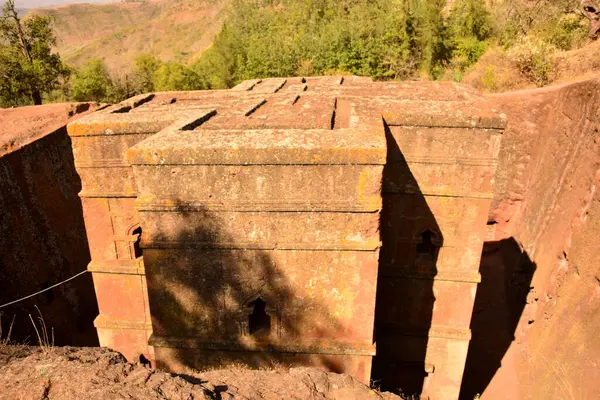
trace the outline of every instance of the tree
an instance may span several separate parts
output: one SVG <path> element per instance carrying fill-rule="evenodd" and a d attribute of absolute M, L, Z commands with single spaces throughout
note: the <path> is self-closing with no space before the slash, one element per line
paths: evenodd
<path fill-rule="evenodd" d="M 154 84 L 153 82 L 156 71 L 162 66 L 162 62 L 158 59 L 150 55 L 141 55 L 135 59 L 134 78 L 134 85 L 136 93 L 148 93 L 154 91 Z"/>
<path fill-rule="evenodd" d="M 85 101 L 110 102 L 110 95 L 113 90 L 113 83 L 109 74 L 107 67 L 101 59 L 92 59 L 85 64 L 76 74 L 73 83 L 73 98 L 77 101 Z"/>
<path fill-rule="evenodd" d="M 57 88 L 61 78 L 67 78 L 70 74 L 69 70 L 62 62 L 58 54 L 53 54 L 51 49 L 56 43 L 56 38 L 51 27 L 51 17 L 35 15 L 22 19 L 15 8 L 14 0 L 6 0 L 0 19 L 0 75 L 3 81 L 0 85 L 0 97 L 4 99 L 4 103 L 15 105 L 24 102 L 24 98 L 29 98 L 36 105 L 42 104 L 42 96 Z"/>
<path fill-rule="evenodd" d="M 599 3 L 595 0 L 581 0 L 581 8 L 583 13 L 585 17 L 589 19 L 590 25 L 589 38 L 593 39 L 597 39 L 600 32 L 600 7 Z"/>
<path fill-rule="evenodd" d="M 206 86 L 202 79 L 193 69 L 181 64 L 173 62 L 165 63 L 154 73 L 153 80 L 153 86 L 156 91 L 168 91 L 195 90 L 204 89 Z"/>

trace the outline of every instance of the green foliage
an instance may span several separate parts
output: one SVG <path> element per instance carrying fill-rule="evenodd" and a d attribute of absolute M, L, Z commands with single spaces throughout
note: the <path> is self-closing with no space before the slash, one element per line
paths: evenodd
<path fill-rule="evenodd" d="M 449 21 L 457 37 L 474 37 L 479 41 L 483 41 L 489 39 L 493 32 L 493 26 L 491 20 L 491 15 L 485 4 L 484 0 L 457 0 L 454 4 L 450 12 Z"/>
<path fill-rule="evenodd" d="M 587 31 L 585 18 L 579 13 L 580 0 L 542 0 L 538 1 L 520 0 L 504 0 L 493 7 L 494 18 L 498 23 L 497 28 L 499 41 L 507 48 L 512 46 L 527 36 L 542 40 L 564 50 L 575 48 L 583 43 Z"/>
<path fill-rule="evenodd" d="M 413 77 L 423 71 L 436 79 L 451 61 L 453 46 L 452 34 L 441 12 L 446 0 L 348 0 L 344 1 L 324 0 L 286 0 L 266 2 L 253 2 L 234 0 L 228 19 L 212 46 L 194 63 L 193 68 L 210 88 L 230 87 L 244 79 L 281 76 L 306 75 L 320 75 L 333 71 L 373 77 L 377 79 L 400 79 Z"/>
<path fill-rule="evenodd" d="M 489 92 L 494 92 L 496 91 L 498 87 L 496 73 L 495 68 L 492 66 L 488 66 L 483 74 L 482 81 L 485 90 Z"/>
<path fill-rule="evenodd" d="M 68 68 L 63 64 L 58 54 L 53 54 L 51 48 L 57 42 L 51 27 L 52 19 L 48 17 L 34 15 L 22 21 L 16 12 L 13 0 L 7 0 L 3 9 L 0 19 L 0 78 L 0 105 L 9 106 L 28 104 L 41 104 L 43 96 L 57 89 L 61 79 L 66 79 L 70 73 Z"/>
<path fill-rule="evenodd" d="M 133 75 L 112 76 L 103 61 L 99 59 L 94 59 L 87 62 L 75 75 L 72 88 L 72 98 L 77 101 L 91 101 L 111 103 L 119 102 L 137 94 L 158 91 L 195 90 L 203 89 L 206 85 L 199 75 L 191 68 L 179 63 L 164 63 L 148 54 L 137 58 Z"/>
<path fill-rule="evenodd" d="M 468 68 L 477 62 L 487 49 L 487 45 L 486 41 L 490 39 L 493 33 L 493 25 L 491 21 L 491 15 L 485 4 L 484 0 L 457 0 L 450 11 L 448 23 L 452 30 L 452 35 L 454 42 L 452 57 L 452 62 L 454 70 L 454 79 L 460 81 Z"/>
<path fill-rule="evenodd" d="M 154 91 L 154 76 L 156 72 L 162 65 L 161 61 L 150 55 L 141 55 L 135 60 L 134 77 L 134 84 L 135 88 L 138 93 L 146 93 Z"/>
<path fill-rule="evenodd" d="M 155 91 L 173 91 L 196 90 L 203 89 L 206 85 L 201 77 L 197 74 L 195 70 L 182 64 L 170 62 L 162 65 L 154 72 L 152 81 Z"/>
<path fill-rule="evenodd" d="M 9 78 L 0 80 L 0 100 L 13 105 L 24 104 L 36 99 L 35 92 L 43 93 L 47 100 L 63 101 L 71 98 L 80 101 L 117 102 L 136 94 L 155 91 L 217 89 L 227 88 L 247 79 L 287 76 L 336 75 L 352 74 L 372 77 L 379 80 L 422 78 L 439 79 L 452 77 L 459 82 L 489 48 L 500 44 L 507 50 L 510 62 L 529 80 L 539 86 L 549 83 L 554 64 L 554 53 L 557 49 L 568 50 L 584 43 L 587 31 L 586 22 L 575 12 L 580 0 L 504 0 L 496 3 L 483 0 L 454 0 L 449 10 L 444 0 L 232 0 L 226 19 L 212 46 L 190 65 L 177 62 L 164 62 L 151 55 L 143 55 L 137 58 L 129 75 L 111 76 L 104 62 L 98 59 L 91 60 L 76 73 L 72 83 L 68 81 L 69 71 L 49 49 L 56 43 L 50 25 L 51 17 L 34 17 L 25 19 L 22 25 L 26 35 L 26 47 L 21 46 L 20 34 L 11 18 L 0 21 L 0 76 Z M 483 75 L 483 86 L 491 91 L 496 90 L 500 76 L 490 66 Z"/>
<path fill-rule="evenodd" d="M 92 59 L 85 64 L 75 75 L 73 82 L 73 99 L 77 101 L 85 101 L 110 102 L 113 92 L 113 82 L 106 66 L 102 60 L 98 59 Z"/>
<path fill-rule="evenodd" d="M 544 27 L 542 30 L 543 34 L 541 35 L 548 43 L 553 45 L 562 50 L 568 50 L 578 47 L 587 40 L 588 32 L 588 28 L 584 20 L 577 14 L 572 13 L 562 15 L 557 21 Z"/>
<path fill-rule="evenodd" d="M 508 54 L 519 70 L 521 74 L 539 87 L 544 86 L 550 82 L 550 75 L 553 69 L 555 60 L 554 55 L 556 48 L 540 39 L 525 38 L 517 43 L 509 52 Z"/>

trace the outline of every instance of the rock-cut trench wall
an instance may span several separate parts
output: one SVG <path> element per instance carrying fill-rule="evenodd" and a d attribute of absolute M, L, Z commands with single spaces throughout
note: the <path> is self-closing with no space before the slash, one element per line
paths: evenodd
<path fill-rule="evenodd" d="M 600 390 L 600 341 L 596 338 L 600 328 L 600 216 L 600 78 L 558 87 L 490 96 L 509 117 L 509 123 L 504 135 L 497 178 L 495 204 L 491 211 L 489 223 L 495 237 L 485 244 L 481 267 L 482 281 L 479 287 L 471 326 L 473 334 L 462 391 L 463 398 L 472 399 L 474 394 L 483 393 L 482 399 L 596 398 Z"/>
<path fill-rule="evenodd" d="M 64 126 L 45 131 L 41 130 L 23 140 L 25 135 L 33 133 L 0 132 L 0 139 L 8 139 L 0 155 L 0 305 L 42 290 L 85 270 L 90 259 L 82 212 L 81 202 L 78 196 L 81 186 L 80 179 L 75 170 L 70 139 Z M 29 299 L 7 307 L 0 308 L 3 338 L 7 337 L 9 328 L 12 322 L 11 340 L 18 342 L 37 343 L 37 338 L 29 314 L 39 323 L 38 316 L 43 317 L 50 335 L 54 335 L 55 345 L 98 345 L 98 339 L 92 322 L 98 312 L 91 275 L 86 274 L 74 280 Z M 39 110 L 41 119 L 46 118 L 51 112 L 41 106 Z M 4 120 L 2 124 L 4 128 L 12 122 Z M 4 112 L 0 118 L 7 118 Z"/>

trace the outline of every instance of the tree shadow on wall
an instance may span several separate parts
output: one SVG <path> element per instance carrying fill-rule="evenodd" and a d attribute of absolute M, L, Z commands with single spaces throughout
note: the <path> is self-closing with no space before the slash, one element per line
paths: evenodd
<path fill-rule="evenodd" d="M 87 268 L 90 258 L 81 202 L 78 194 L 81 189 L 81 181 L 75 169 L 71 142 L 64 127 L 0 158 L 0 305 L 42 290 L 71 277 Z M 5 334 L 14 315 L 15 319 L 10 338 L 17 342 L 37 342 L 36 332 L 29 318 L 29 313 L 36 319 L 41 314 L 49 331 L 54 329 L 55 345 L 88 346 L 98 346 L 98 337 L 92 321 L 99 314 L 91 274 L 85 274 L 76 279 L 19 303 L 0 309 L 4 314 L 2 321 Z"/>
<path fill-rule="evenodd" d="M 471 322 L 472 338 L 470 344 L 461 390 L 461 399 L 470 400 L 477 394 L 483 394 L 499 368 L 502 360 L 515 338 L 514 336 L 530 292 L 532 279 L 536 270 L 536 265 L 522 249 L 514 238 L 504 240 L 485 243 L 480 268 L 482 280 L 478 288 Z"/>
<path fill-rule="evenodd" d="M 434 216 L 394 137 L 403 133 L 385 124 L 388 153 L 383 175 L 383 206 L 381 218 L 381 231 L 382 243 L 377 292 L 375 331 L 375 338 L 377 345 L 377 355 L 374 359 L 372 381 L 383 390 L 401 392 L 406 395 L 419 395 L 422 391 L 425 380 L 434 367 L 427 364 L 426 353 L 435 299 L 433 291 L 433 280 L 437 273 L 438 252 L 443 245 L 443 236 Z"/>
<path fill-rule="evenodd" d="M 356 307 L 353 312 L 361 313 L 361 306 L 342 298 L 345 290 L 360 290 L 360 282 L 350 283 L 356 275 L 369 266 L 361 261 L 360 252 L 351 252 L 344 261 L 336 260 L 339 252 L 279 251 L 261 249 L 249 239 L 253 234 L 250 219 L 239 232 L 231 233 L 224 226 L 238 218 L 244 219 L 255 213 L 215 212 L 197 208 L 192 211 L 179 203 L 173 212 L 148 212 L 142 219 L 145 224 L 142 242 L 153 328 L 150 344 L 154 346 L 158 367 L 181 373 L 192 369 L 199 370 L 240 363 L 254 368 L 310 364 L 319 365 L 333 372 L 368 373 L 370 357 L 352 360 L 343 354 L 349 351 L 361 352 L 360 346 L 353 349 L 340 344 L 365 342 L 371 333 L 369 329 L 338 316 L 350 307 Z"/>

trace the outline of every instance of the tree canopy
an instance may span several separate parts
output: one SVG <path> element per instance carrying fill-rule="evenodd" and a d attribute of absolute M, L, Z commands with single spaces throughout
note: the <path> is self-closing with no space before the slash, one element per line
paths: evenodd
<path fill-rule="evenodd" d="M 6 105 L 16 105 L 25 104 L 30 101 L 36 104 L 42 104 L 42 97 L 58 87 L 60 80 L 69 77 L 69 70 L 62 62 L 58 54 L 52 53 L 51 47 L 56 44 L 56 38 L 52 30 L 50 17 L 35 15 L 22 20 L 15 9 L 14 0 L 6 0 L 0 19 L 0 77 L 0 103 Z"/>
<path fill-rule="evenodd" d="M 505 49 L 504 54 L 527 79 L 540 86 L 548 83 L 553 64 L 553 51 L 575 48 L 587 40 L 588 27 L 578 9 L 580 0 L 504 0 L 500 3 L 481 0 L 453 0 L 450 5 L 444 0 L 231 0 L 223 26 L 212 45 L 190 64 L 161 60 L 151 55 L 140 55 L 128 71 L 110 71 L 101 59 L 90 59 L 76 70 L 67 68 L 51 50 L 56 43 L 51 17 L 34 15 L 21 19 L 14 9 L 14 0 L 6 0 L 0 23 L 0 105 L 41 104 L 42 98 L 85 101 L 116 102 L 135 94 L 154 91 L 212 89 L 229 88 L 246 79 L 292 76 L 355 74 L 380 80 L 425 79 L 461 79 L 490 47 Z"/>

